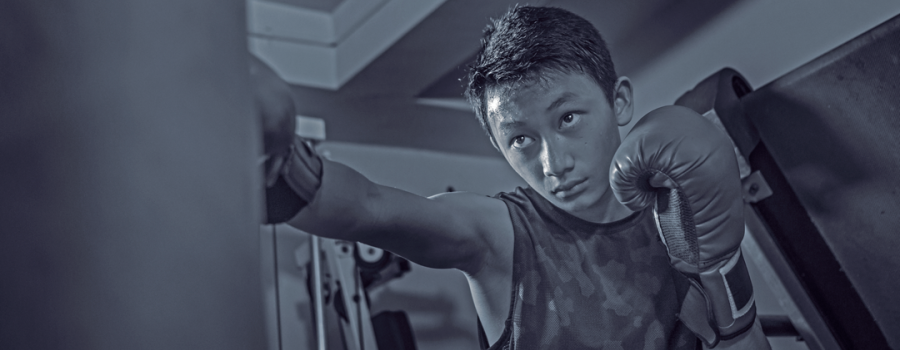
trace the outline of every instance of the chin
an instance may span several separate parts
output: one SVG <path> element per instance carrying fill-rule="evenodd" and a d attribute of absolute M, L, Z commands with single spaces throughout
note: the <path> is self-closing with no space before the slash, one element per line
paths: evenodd
<path fill-rule="evenodd" d="M 598 201 L 594 193 L 586 192 L 580 194 L 573 198 L 569 199 L 559 199 L 551 194 L 551 202 L 559 208 L 571 214 L 576 214 L 576 213 L 588 210 L 596 205 Z"/>

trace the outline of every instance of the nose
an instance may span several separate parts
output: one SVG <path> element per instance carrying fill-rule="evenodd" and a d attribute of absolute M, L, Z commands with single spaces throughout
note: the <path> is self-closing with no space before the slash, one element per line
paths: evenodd
<path fill-rule="evenodd" d="M 574 160 L 571 156 L 560 143 L 558 140 L 545 140 L 542 141 L 542 147 L 540 157 L 544 175 L 548 177 L 559 177 L 571 170 L 574 166 Z"/>

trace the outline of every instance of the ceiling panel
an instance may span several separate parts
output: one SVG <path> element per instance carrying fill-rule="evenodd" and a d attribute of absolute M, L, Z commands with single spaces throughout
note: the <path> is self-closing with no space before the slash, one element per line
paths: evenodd
<path fill-rule="evenodd" d="M 500 16 L 519 1 L 448 0 L 443 3 L 335 91 L 297 85 L 293 87 L 299 112 L 304 115 L 320 118 L 326 121 L 329 140 L 364 143 L 498 157 L 499 153 L 491 146 L 474 115 L 461 100 L 462 83 L 459 79 L 465 76 L 465 68 L 478 49 L 482 30 L 491 18 Z M 618 73 L 625 75 L 638 70 L 692 33 L 738 0 L 652 0 L 630 1 L 604 0 L 532 0 L 531 5 L 546 5 L 562 7 L 579 14 L 594 23 L 609 44 Z M 420 97 L 455 99 L 457 103 L 442 107 L 416 103 Z"/>
<path fill-rule="evenodd" d="M 268 0 L 271 1 L 304 8 L 311 10 L 327 12 L 332 12 L 345 0 Z"/>

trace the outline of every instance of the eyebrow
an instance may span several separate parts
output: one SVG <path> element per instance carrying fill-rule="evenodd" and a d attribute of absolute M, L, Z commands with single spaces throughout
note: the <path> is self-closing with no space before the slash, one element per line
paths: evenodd
<path fill-rule="evenodd" d="M 526 124 L 520 121 L 510 121 L 508 122 L 502 122 L 499 126 L 499 128 L 501 132 L 501 134 L 507 134 L 511 130 L 522 126 Z"/>
<path fill-rule="evenodd" d="M 576 97 L 576 95 L 570 92 L 566 92 L 563 94 L 548 106 L 547 111 L 550 111 L 557 108 L 564 103 L 567 102 L 574 97 Z"/>

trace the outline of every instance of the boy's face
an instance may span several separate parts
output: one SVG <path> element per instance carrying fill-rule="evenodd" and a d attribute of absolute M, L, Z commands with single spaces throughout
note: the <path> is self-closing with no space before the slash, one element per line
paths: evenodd
<path fill-rule="evenodd" d="M 512 167 L 531 187 L 556 206 L 580 218 L 600 223 L 609 209 L 618 203 L 609 189 L 609 169 L 613 155 L 620 143 L 619 126 L 627 124 L 631 118 L 631 86 L 626 77 L 617 80 L 613 106 L 609 103 L 603 90 L 587 75 L 579 73 L 563 73 L 549 72 L 543 80 L 516 88 L 497 91 L 489 90 L 486 95 L 488 120 L 497 146 Z"/>

